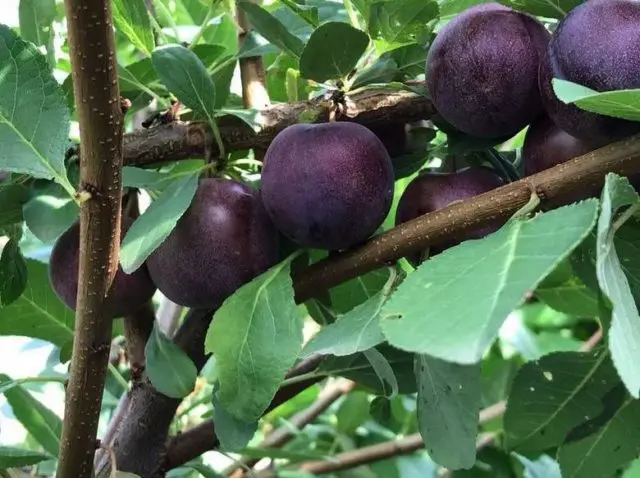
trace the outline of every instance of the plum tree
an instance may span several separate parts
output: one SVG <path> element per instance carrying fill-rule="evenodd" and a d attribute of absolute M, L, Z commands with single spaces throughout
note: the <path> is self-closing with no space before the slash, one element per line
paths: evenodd
<path fill-rule="evenodd" d="M 633 0 L 590 0 L 573 9 L 559 24 L 548 46 L 547 52 L 541 64 L 539 80 L 544 106 L 549 115 L 560 128 L 574 136 L 600 145 L 640 131 L 640 122 L 632 122 L 587 112 L 572 105 L 561 102 L 554 93 L 551 81 L 554 77 L 574 82 L 600 92 L 623 89 L 640 88 L 640 35 L 640 3 Z"/>
<path fill-rule="evenodd" d="M 278 134 L 267 149 L 262 176 L 262 195 L 265 206 L 276 227 L 286 236 L 301 245 L 330 250 L 346 249 L 363 241 L 374 232 L 384 220 L 392 205 L 394 182 L 394 173 L 389 155 L 383 144 L 370 129 L 358 124 L 350 122 L 333 122 L 324 124 L 297 124 L 288 127 Z"/>
<path fill-rule="evenodd" d="M 550 35 L 541 23 L 532 17 L 496 3 L 488 3 L 469 8 L 445 25 L 438 34 L 428 52 L 426 62 L 426 80 L 430 96 L 440 115 L 454 127 L 472 136 L 484 138 L 495 138 L 514 135 L 537 117 L 542 111 L 542 104 L 538 87 L 538 72 L 540 60 L 545 51 Z"/>
<path fill-rule="evenodd" d="M 77 221 L 57 239 L 52 250 L 49 263 L 49 276 L 54 292 L 70 309 L 75 310 L 78 284 L 80 225 Z M 127 274 L 119 267 L 114 280 L 114 285 L 112 289 L 112 318 L 122 317 L 137 311 L 150 300 L 156 290 L 145 264 L 131 274 Z M 120 238 L 121 240 L 133 223 L 133 219 L 123 215 Z"/>
<path fill-rule="evenodd" d="M 482 167 L 480 168 L 469 168 L 453 173 L 447 173 L 424 171 L 412 180 L 403 193 L 398 204 L 395 221 L 396 225 L 403 223 L 427 213 L 441 209 L 453 202 L 466 199 L 486 192 L 504 185 L 502 178 L 490 169 Z M 479 228 L 468 233 L 456 241 L 436 244 L 430 248 L 429 255 L 433 256 L 465 240 L 482 238 L 488 234 L 497 230 L 498 226 L 492 225 Z M 409 256 L 406 259 L 416 267 L 421 261 L 425 253 L 417 253 Z"/>
<path fill-rule="evenodd" d="M 206 178 L 201 180 L 191 204 L 170 234 L 146 261 L 151 277 L 160 291 L 175 303 L 190 307 L 216 308 L 238 288 L 275 264 L 279 258 L 279 246 L 278 233 L 265 211 L 259 193 L 247 185 L 233 180 L 214 178 Z"/>

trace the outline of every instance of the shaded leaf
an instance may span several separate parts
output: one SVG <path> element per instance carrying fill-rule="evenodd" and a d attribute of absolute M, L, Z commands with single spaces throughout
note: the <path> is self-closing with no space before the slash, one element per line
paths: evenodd
<path fill-rule="evenodd" d="M 541 452 L 562 443 L 572 429 L 590 419 L 599 415 L 603 409 L 602 399 L 619 381 L 607 351 L 600 350 L 588 353 L 568 352 L 560 352 L 547 355 L 539 360 L 526 363 L 518 372 L 513 382 L 504 419 L 506 438 L 508 447 L 523 452 Z"/>
<path fill-rule="evenodd" d="M 535 291 L 535 295 L 548 305 L 554 309 L 568 314 L 585 317 L 594 317 L 598 315 L 599 311 L 597 295 L 578 278 L 574 275 L 569 261 L 564 261 L 548 276 L 544 279 Z"/>
<path fill-rule="evenodd" d="M 27 283 L 24 293 L 11 305 L 0 307 L 0 335 L 13 335 L 37 338 L 47 341 L 61 347 L 73 340 L 74 313 L 63 304 L 57 297 L 51 287 L 48 275 L 48 269 L 46 265 L 34 260 L 26 259 Z"/>
<path fill-rule="evenodd" d="M 557 457 L 563 477 L 596 478 L 611 476 L 621 467 L 629 463 L 640 454 L 640 435 L 638 431 L 638 424 L 640 420 L 640 401 L 628 398 L 604 426 L 595 433 L 579 441 L 562 445 L 558 451 Z"/>
<path fill-rule="evenodd" d="M 372 389 L 378 393 L 386 393 L 388 389 L 387 385 L 381 382 L 377 373 L 364 353 L 359 353 L 348 356 L 342 357 L 327 357 L 317 371 L 333 376 L 342 376 Z M 391 347 L 384 343 L 375 348 L 383 355 L 393 371 L 398 385 L 398 392 L 403 394 L 416 392 L 416 382 L 413 367 L 414 355 Z"/>
<path fill-rule="evenodd" d="M 470 469 L 476 461 L 476 438 L 478 430 L 478 416 L 481 405 L 481 364 L 463 365 L 451 363 L 423 355 L 415 355 L 415 371 L 418 388 L 417 409 L 420 432 L 425 442 L 430 457 L 440 465 L 452 469 Z"/>
<path fill-rule="evenodd" d="M 0 228 L 8 225 L 12 225 L 23 221 L 23 205 L 28 201 L 30 196 L 29 191 L 25 186 L 17 184 L 0 184 L 0 203 L 2 206 L 0 209 Z"/>
<path fill-rule="evenodd" d="M 198 370 L 193 362 L 178 345 L 164 335 L 155 321 L 152 332 L 146 344 L 145 349 L 146 364 L 145 369 L 152 384 L 160 393 L 173 398 L 183 398 L 190 394 L 194 389 L 198 374 Z"/>
<path fill-rule="evenodd" d="M 0 302 L 3 306 L 7 306 L 13 303 L 21 296 L 27 285 L 28 274 L 25 260 L 20 249 L 18 241 L 11 238 L 2 250 L 0 257 Z"/>
<path fill-rule="evenodd" d="M 205 352 L 214 354 L 220 387 L 217 395 L 221 405 L 235 418 L 245 422 L 258 420 L 273 398 L 288 370 L 294 363 L 301 349 L 303 318 L 294 300 L 293 289 L 290 273 L 291 262 L 297 255 L 293 254 L 240 288 L 218 309 L 208 330 L 205 342 Z M 251 390 L 251 395 L 245 392 Z"/>
<path fill-rule="evenodd" d="M 427 260 L 408 276 L 383 307 L 381 325 L 386 337 L 392 346 L 458 363 L 473 363 L 481 359 L 485 351 L 495 339 L 504 320 L 524 299 L 527 291 L 531 290 L 579 245 L 595 224 L 598 203 L 595 199 L 582 202 L 539 214 L 529 220 L 520 218 L 510 221 L 498 231 L 480 240 L 467 241 Z"/>

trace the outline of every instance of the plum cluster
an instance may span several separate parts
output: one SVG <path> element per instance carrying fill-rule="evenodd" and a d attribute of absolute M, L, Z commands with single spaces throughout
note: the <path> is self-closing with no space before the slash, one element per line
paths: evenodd
<path fill-rule="evenodd" d="M 149 256 L 145 264 L 129 276 L 119 268 L 112 290 L 114 318 L 129 314 L 146 304 L 157 288 L 171 300 L 186 307 L 217 308 L 231 293 L 281 260 L 281 235 L 300 246 L 335 251 L 355 247 L 374 234 L 389 214 L 393 200 L 395 179 L 392 159 L 408 152 L 405 124 L 366 127 L 354 122 L 341 121 L 321 124 L 294 124 L 281 131 L 270 144 L 264 159 L 260 191 L 232 179 L 202 178 L 191 204 L 164 242 Z M 428 91 L 441 117 L 466 135 L 489 139 L 509 138 L 528 126 L 523 152 L 526 174 L 533 174 L 639 130 L 640 124 L 588 113 L 558 100 L 550 84 L 553 77 L 569 80 L 599 91 L 640 87 L 640 2 L 632 0 L 589 0 L 568 13 L 552 35 L 537 19 L 494 2 L 471 7 L 444 26 L 437 36 L 425 58 Z M 408 186 L 398 202 L 396 225 L 501 186 L 504 180 L 491 169 L 479 167 L 449 173 L 422 171 Z M 58 239 L 51 254 L 50 275 L 54 290 L 69 307 L 74 309 L 78 284 L 79 227 L 76 223 Z M 499 227 L 493 224 L 407 258 L 413 265 L 462 241 L 485 236 Z M 123 217 L 122 237 L 133 220 Z"/>
<path fill-rule="evenodd" d="M 600 92 L 624 89 L 640 88 L 640 3 L 634 0 L 589 0 L 576 7 L 565 16 L 551 35 L 537 19 L 497 3 L 488 3 L 469 8 L 450 22 L 439 32 L 427 56 L 426 67 L 427 86 L 433 102 L 443 118 L 460 131 L 479 138 L 509 138 L 530 124 L 525 139 L 523 158 L 527 175 L 535 173 L 640 131 L 640 122 L 627 121 L 584 111 L 571 104 L 565 104 L 557 98 L 552 86 L 552 79 L 557 78 L 573 82 Z"/>

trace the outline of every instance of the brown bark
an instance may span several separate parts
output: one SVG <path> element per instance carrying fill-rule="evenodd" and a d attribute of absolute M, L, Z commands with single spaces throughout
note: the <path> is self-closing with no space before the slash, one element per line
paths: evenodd
<path fill-rule="evenodd" d="M 92 476 L 97 428 L 109 356 L 112 322 L 108 295 L 118 266 L 120 227 L 123 118 L 120 103 L 115 46 L 111 13 L 111 2 L 107 0 L 88 2 L 77 0 L 65 0 L 76 109 L 80 126 L 81 148 L 80 178 L 81 188 L 92 195 L 80 208 L 80 242 L 79 281 L 73 351 L 68 385 L 66 389 L 66 401 L 57 478 L 83 478 Z"/>
<path fill-rule="evenodd" d="M 124 164 L 130 166 L 142 166 L 161 162 L 203 157 L 205 153 L 205 144 L 212 157 L 217 157 L 218 149 L 211 130 L 204 122 L 175 122 L 145 130 L 137 131 L 124 135 Z M 329 100 L 319 99 L 301 101 L 293 104 L 278 104 L 259 110 L 257 120 L 261 126 L 260 132 L 256 132 L 241 120 L 232 116 L 224 116 L 217 121 L 226 152 L 251 149 L 266 149 L 277 134 L 288 126 L 300 122 L 302 118 L 312 118 L 316 122 L 327 122 L 332 104 Z M 366 125 L 373 125 L 397 122 L 412 122 L 429 118 L 435 114 L 435 109 L 430 101 L 425 97 L 412 92 L 386 89 L 377 89 L 362 92 L 350 97 L 353 102 L 345 115 L 337 119 L 357 122 Z"/>
<path fill-rule="evenodd" d="M 262 109 L 266 108 L 271 104 L 266 85 L 266 74 L 262 58 L 260 56 L 239 58 L 239 63 L 242 87 L 243 103 L 246 109 Z M 240 50 L 248 35 L 251 31 L 252 27 L 243 10 L 239 8 L 236 1 L 236 19 L 239 30 L 238 37 Z M 260 4 L 261 0 L 249 0 L 253 3 Z"/>

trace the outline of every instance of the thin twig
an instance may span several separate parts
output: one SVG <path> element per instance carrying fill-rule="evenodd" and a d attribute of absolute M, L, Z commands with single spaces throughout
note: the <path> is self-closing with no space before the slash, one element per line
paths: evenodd
<path fill-rule="evenodd" d="M 352 391 L 356 384 L 353 381 L 342 378 L 328 382 L 318 396 L 318 398 L 307 408 L 295 414 L 288 420 L 286 425 L 277 429 L 267 436 L 258 447 L 261 448 L 280 448 L 290 441 L 295 436 L 292 429 L 301 430 L 316 419 L 321 414 L 340 398 Z M 227 476 L 233 472 L 240 466 L 244 464 L 248 467 L 252 467 L 260 460 L 252 458 L 243 458 L 233 465 L 233 467 L 225 471 L 224 475 Z M 233 476 L 243 476 L 243 470 L 238 470 Z"/>

